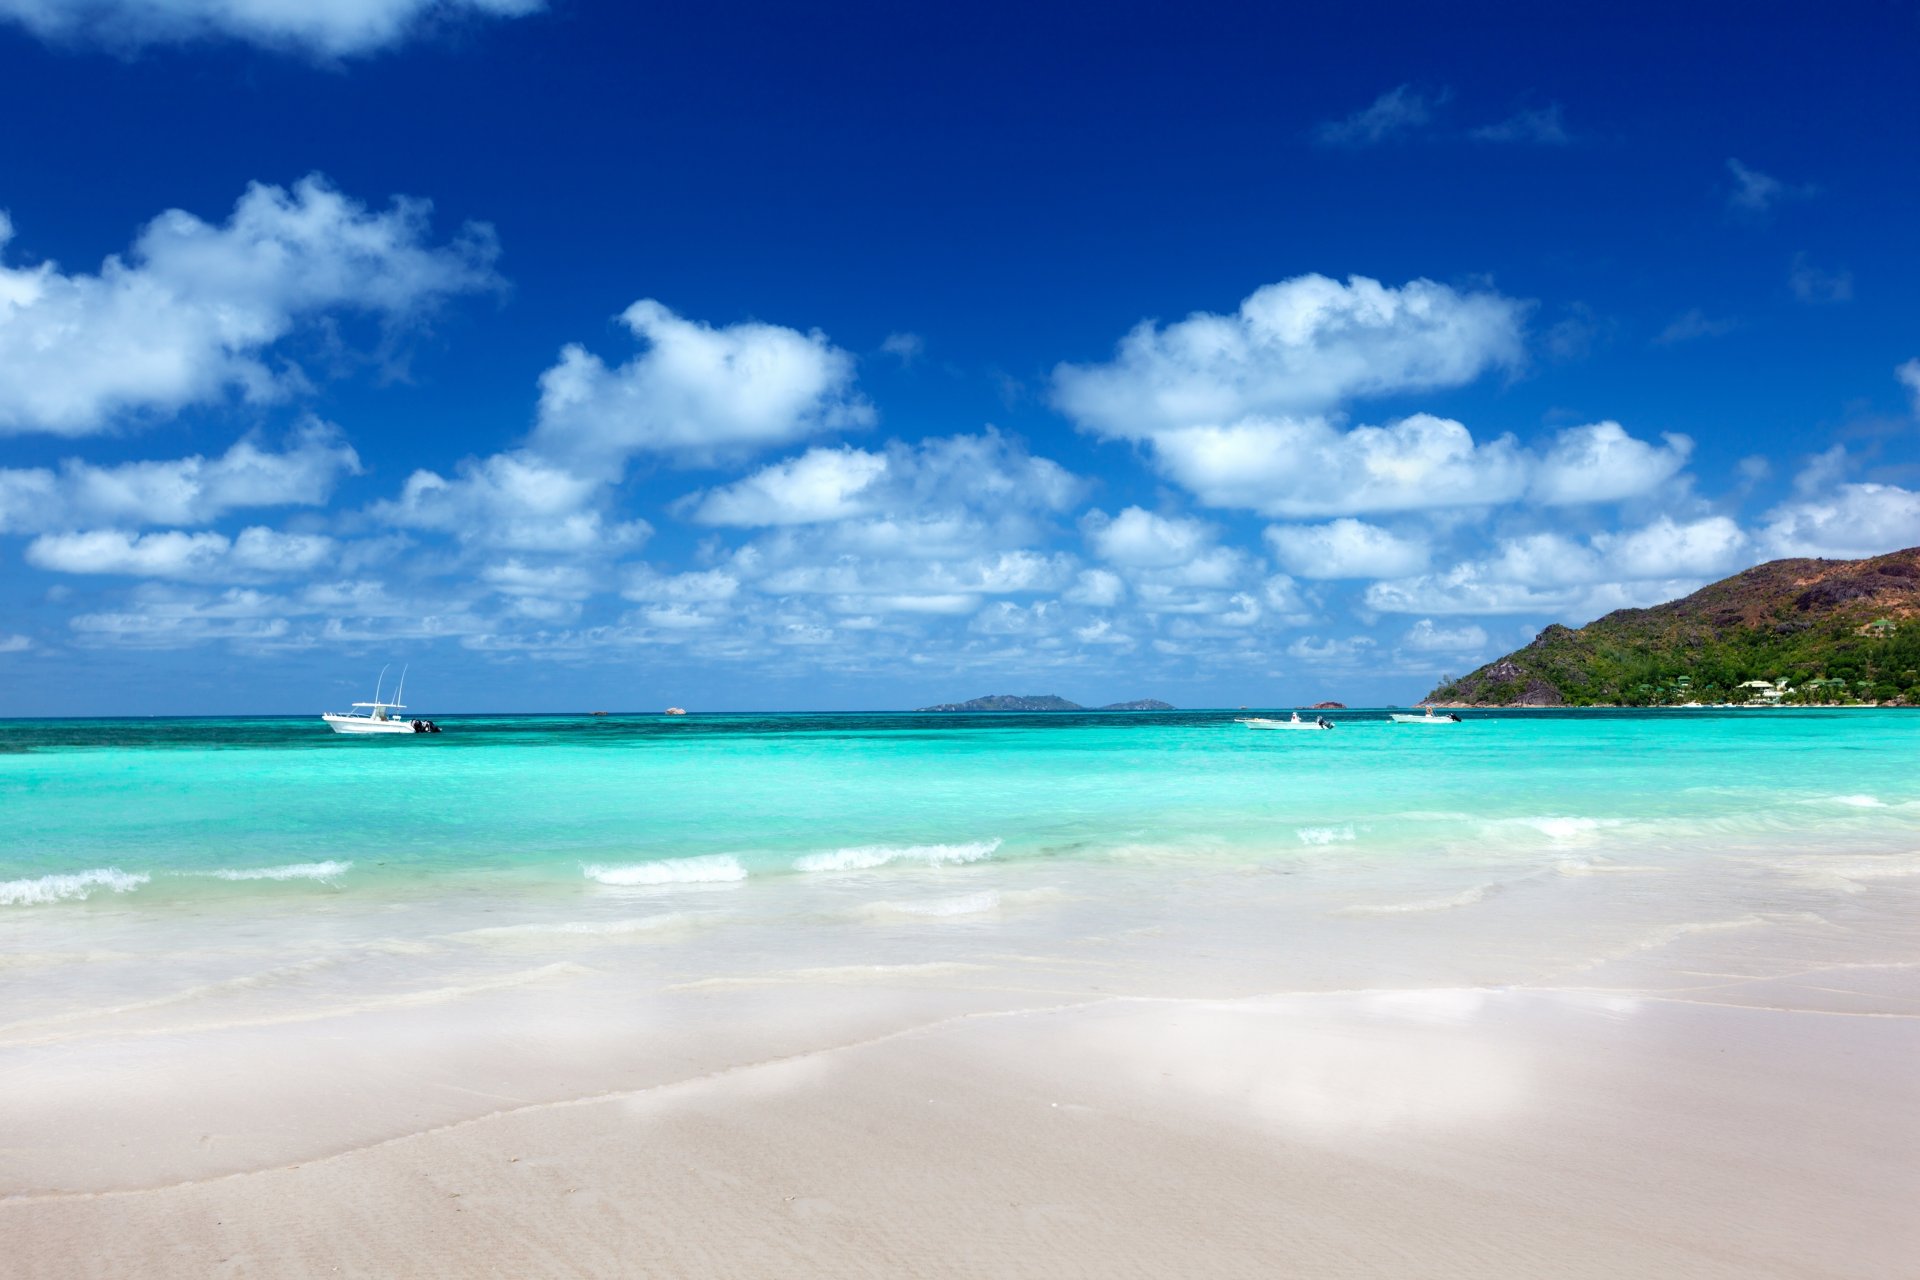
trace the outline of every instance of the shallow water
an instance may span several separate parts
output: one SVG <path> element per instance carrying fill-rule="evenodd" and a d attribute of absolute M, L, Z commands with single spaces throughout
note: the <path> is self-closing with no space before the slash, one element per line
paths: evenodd
<path fill-rule="evenodd" d="M 314 719 L 0 722 L 0 802 L 9 835 L 0 853 L 0 904 L 10 908 L 113 903 L 159 910 L 196 901 L 348 895 L 369 905 L 453 888 L 571 892 L 960 864 L 1182 859 L 1224 864 L 1295 860 L 1325 865 L 1462 858 L 1538 866 L 1601 852 L 1608 858 L 1880 849 L 1920 835 L 1920 714 L 1853 711 L 1487 713 L 1446 728 L 1393 726 L 1381 713 L 1343 713 L 1333 734 L 1249 732 L 1226 713 L 950 716 L 844 715 L 449 718 L 441 736 L 358 739 L 330 734 Z"/>

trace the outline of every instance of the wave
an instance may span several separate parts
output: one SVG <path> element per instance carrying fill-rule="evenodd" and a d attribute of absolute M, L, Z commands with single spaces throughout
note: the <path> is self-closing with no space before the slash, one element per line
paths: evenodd
<path fill-rule="evenodd" d="M 983 914 L 998 911 L 1002 901 L 1000 892 L 990 890 L 934 900 L 885 902 L 872 904 L 866 910 L 874 914 L 928 917 L 946 917 Z"/>
<path fill-rule="evenodd" d="M 37 878 L 0 882 L 0 906 L 36 905 L 76 899 L 85 900 L 96 890 L 104 888 L 116 893 L 128 893 L 150 882 L 151 877 L 145 873 L 129 873 L 110 867 L 73 873 L 48 875 Z"/>
<path fill-rule="evenodd" d="M 351 861 L 330 861 L 294 864 L 263 868 L 223 869 L 199 874 L 226 881 L 285 881 L 303 879 L 332 883 L 354 866 Z"/>
<path fill-rule="evenodd" d="M 1427 913 L 1444 911 L 1478 904 L 1501 887 L 1493 882 L 1476 886 L 1452 895 L 1399 903 L 1371 905 L 1355 905 L 1339 909 L 1333 914 L 1347 916 L 1371 916 Z"/>
<path fill-rule="evenodd" d="M 804 872 L 861 870 L 879 867 L 898 861 L 922 862 L 931 865 L 974 862 L 990 856 L 1002 846 L 1002 839 L 993 839 L 964 843 L 893 846 L 889 845 L 870 845 L 846 847 L 800 857 L 793 864 L 795 870 Z"/>
<path fill-rule="evenodd" d="M 1526 817 L 1502 820 L 1507 824 L 1522 826 L 1538 831 L 1549 839 L 1558 842 L 1574 841 L 1587 837 L 1602 829 L 1620 825 L 1620 820 L 1567 816 L 1549 816 L 1545 817 Z"/>
<path fill-rule="evenodd" d="M 1823 798 L 1824 802 L 1859 808 L 1884 808 L 1888 807 L 1885 802 L 1873 796 L 1864 794 L 1851 794 Z"/>
<path fill-rule="evenodd" d="M 1308 845 L 1323 846 L 1338 842 L 1350 842 L 1356 839 L 1354 827 L 1349 824 L 1341 827 L 1307 827 L 1299 828 L 1296 833 L 1301 842 Z"/>
<path fill-rule="evenodd" d="M 611 887 L 635 887 L 686 884 L 738 882 L 747 879 L 748 872 L 738 859 L 729 855 L 705 855 L 693 857 L 624 865 L 589 864 L 582 868 L 586 878 Z"/>
<path fill-rule="evenodd" d="M 461 931 L 447 936 L 462 941 L 538 942 L 547 939 L 573 937 L 599 937 L 610 938 L 654 934 L 693 924 L 698 917 L 682 912 L 671 912 L 642 917 L 600 921 L 532 922 L 514 925 L 487 927 Z"/>

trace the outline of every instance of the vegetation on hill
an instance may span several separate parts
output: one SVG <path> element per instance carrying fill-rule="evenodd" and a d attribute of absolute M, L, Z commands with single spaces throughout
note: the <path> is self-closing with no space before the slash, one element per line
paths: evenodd
<path fill-rule="evenodd" d="M 1426 701 L 1478 705 L 1561 706 L 1743 702 L 1920 704 L 1920 547 L 1858 561 L 1795 559 L 1770 561 L 1661 606 L 1616 611 L 1578 629 L 1551 625 L 1530 644 L 1457 680 L 1445 680 Z M 1767 681 L 1772 693 L 1749 683 Z"/>

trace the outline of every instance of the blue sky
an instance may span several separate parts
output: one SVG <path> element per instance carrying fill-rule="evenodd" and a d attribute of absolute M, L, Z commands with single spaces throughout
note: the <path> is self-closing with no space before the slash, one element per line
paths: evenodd
<path fill-rule="evenodd" d="M 311 712 L 357 692 L 384 662 L 411 663 L 415 700 L 432 710 L 870 708 L 1012 691 L 1211 705 L 1405 701 L 1560 622 L 1660 600 L 1778 555 L 1860 556 L 1920 543 L 1919 105 L 1916 6 L 1457 6 L 653 6 L 557 0 L 0 0 L 0 714 Z"/>

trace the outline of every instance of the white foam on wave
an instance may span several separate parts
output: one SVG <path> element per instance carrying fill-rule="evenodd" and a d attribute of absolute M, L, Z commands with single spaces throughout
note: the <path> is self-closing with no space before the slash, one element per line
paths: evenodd
<path fill-rule="evenodd" d="M 1665 869 L 1655 866 L 1633 865 L 1592 858 L 1572 858 L 1558 861 L 1554 865 L 1554 869 L 1559 875 L 1575 877 L 1621 874 L 1657 873 Z"/>
<path fill-rule="evenodd" d="M 1570 842 L 1585 839 L 1604 829 L 1621 825 L 1621 820 L 1574 816 L 1544 816 L 1540 817 L 1525 817 L 1503 820 L 1503 824 L 1531 828 L 1555 842 Z"/>
<path fill-rule="evenodd" d="M 98 888 L 126 894 L 150 882 L 151 877 L 145 873 L 128 873 L 109 867 L 73 873 L 48 875 L 37 878 L 0 882 L 0 906 L 37 905 L 69 900 L 85 900 Z"/>
<path fill-rule="evenodd" d="M 1863 794 L 1850 794 L 1838 796 L 1827 797 L 1826 802 L 1857 808 L 1884 808 L 1888 807 L 1885 802 L 1871 795 Z"/>
<path fill-rule="evenodd" d="M 223 869 L 201 874 L 227 881 L 272 881 L 309 880 L 332 883 L 352 868 L 352 861 L 328 861 L 294 864 L 262 868 Z"/>
<path fill-rule="evenodd" d="M 868 909 L 870 913 L 940 918 L 991 913 L 999 910 L 1002 900 L 999 891 L 988 890 L 969 894 L 930 900 L 885 902 L 872 904 Z"/>
<path fill-rule="evenodd" d="M 987 840 L 949 844 L 852 846 L 799 857 L 793 864 L 796 870 L 805 872 L 866 870 L 901 861 L 917 862 L 934 865 L 974 862 L 991 856 L 1004 843 L 998 837 Z"/>
<path fill-rule="evenodd" d="M 1488 883 L 1474 886 L 1455 894 L 1399 903 L 1355 905 L 1339 909 L 1334 914 L 1346 916 L 1376 916 L 1440 912 L 1478 904 L 1500 888 L 1497 884 Z"/>
<path fill-rule="evenodd" d="M 623 865 L 588 864 L 582 868 L 585 876 L 599 884 L 614 887 L 636 887 L 739 882 L 746 879 L 749 873 L 738 859 L 730 855 L 703 855 L 693 857 Z"/>
<path fill-rule="evenodd" d="M 1350 842 L 1356 839 L 1355 831 L 1351 824 L 1338 827 L 1309 827 L 1299 828 L 1296 833 L 1299 840 L 1304 844 L 1315 846 L 1324 846 L 1339 842 Z"/>
<path fill-rule="evenodd" d="M 535 942 L 558 938 L 583 937 L 608 939 L 658 934 L 693 922 L 697 917 L 683 912 L 671 912 L 641 917 L 599 921 L 532 922 L 514 925 L 486 927 L 462 931 L 448 936 L 464 941 Z"/>

